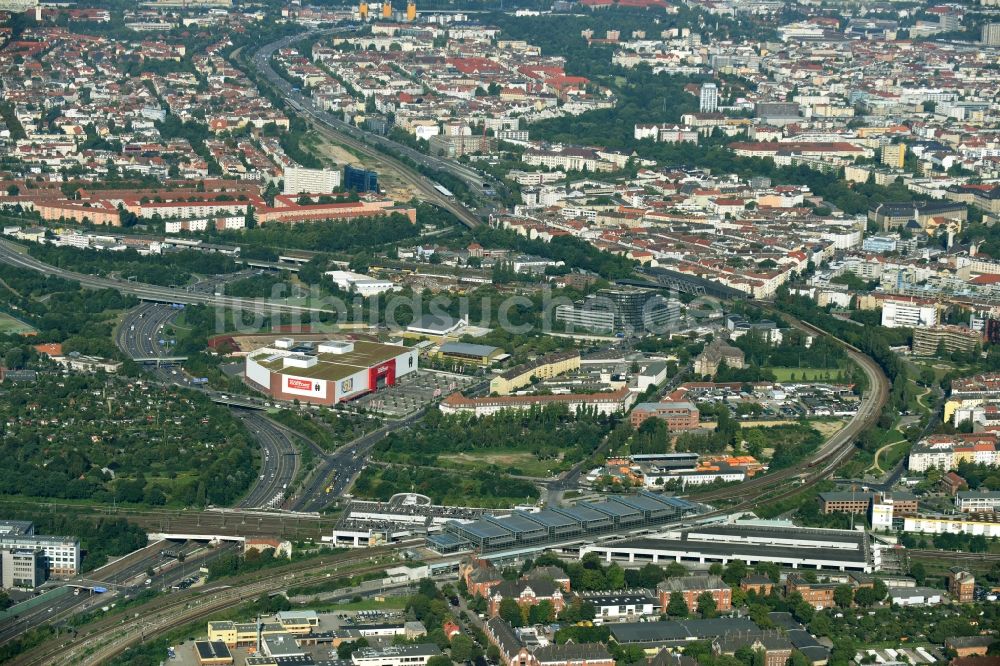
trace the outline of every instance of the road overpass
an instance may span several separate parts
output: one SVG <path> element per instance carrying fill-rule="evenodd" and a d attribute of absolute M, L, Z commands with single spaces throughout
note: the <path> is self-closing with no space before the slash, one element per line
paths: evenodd
<path fill-rule="evenodd" d="M 112 289 L 124 294 L 132 295 L 144 301 L 159 303 L 196 304 L 228 309 L 259 313 L 265 315 L 290 314 L 306 314 L 322 312 L 336 314 L 336 310 L 308 305 L 300 305 L 266 299 L 248 299 L 195 292 L 180 288 L 174 288 L 84 274 L 60 268 L 35 259 L 23 251 L 23 247 L 6 240 L 0 240 L 0 262 L 19 268 L 78 282 L 87 289 Z"/>

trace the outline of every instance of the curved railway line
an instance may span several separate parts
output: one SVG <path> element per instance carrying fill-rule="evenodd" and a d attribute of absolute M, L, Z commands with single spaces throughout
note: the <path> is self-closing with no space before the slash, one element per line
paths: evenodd
<path fill-rule="evenodd" d="M 737 485 L 699 494 L 693 494 L 688 498 L 700 502 L 711 502 L 723 500 L 744 500 L 736 506 L 726 508 L 724 512 L 756 507 L 764 500 L 771 502 L 790 497 L 827 478 L 854 453 L 854 439 L 866 429 L 874 426 L 889 397 L 889 381 L 879 365 L 871 358 L 852 345 L 815 326 L 783 314 L 784 318 L 801 330 L 830 337 L 844 348 L 853 362 L 859 365 L 868 377 L 869 385 L 863 396 L 857 413 L 849 423 L 828 439 L 826 443 L 800 466 L 785 469 L 753 478 Z"/>
<path fill-rule="evenodd" d="M 367 140 L 363 131 L 337 119 L 327 112 L 315 109 L 310 100 L 299 95 L 297 100 L 291 85 L 274 70 L 271 64 L 271 55 L 277 50 L 307 38 L 310 34 L 297 34 L 268 44 L 258 49 L 252 56 L 252 63 L 271 86 L 293 110 L 303 116 L 319 131 L 328 135 L 332 140 L 391 167 L 398 178 L 421 194 L 424 199 L 453 214 L 466 227 L 475 228 L 483 225 L 483 219 L 453 198 L 445 195 L 435 187 L 436 183 L 406 164 L 394 154 L 381 150 Z M 390 141 L 381 137 L 377 137 L 388 150 Z M 336 29 L 311 33 L 318 34 L 334 33 Z M 250 63 L 244 62 L 244 67 Z"/>

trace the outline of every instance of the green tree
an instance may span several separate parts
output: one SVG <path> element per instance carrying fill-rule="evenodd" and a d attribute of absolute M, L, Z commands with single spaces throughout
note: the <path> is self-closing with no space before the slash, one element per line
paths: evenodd
<path fill-rule="evenodd" d="M 926 567 L 920 562 L 913 562 L 909 568 L 909 573 L 915 580 L 918 585 L 923 585 L 926 581 Z"/>
<path fill-rule="evenodd" d="M 452 637 L 450 644 L 451 656 L 452 661 L 461 663 L 470 660 L 473 656 L 473 650 L 475 645 L 469 637 L 460 633 Z"/>
<path fill-rule="evenodd" d="M 711 592 L 703 591 L 697 598 L 697 611 L 701 618 L 711 618 L 717 616 L 717 604 Z"/>
<path fill-rule="evenodd" d="M 851 586 L 847 584 L 841 584 L 834 589 L 833 598 L 835 603 L 842 608 L 850 607 L 853 601 L 854 595 Z"/>
<path fill-rule="evenodd" d="M 443 655 L 436 655 L 432 657 L 426 662 L 426 666 L 453 666 L 451 658 L 447 656 L 442 654 Z"/>
<path fill-rule="evenodd" d="M 499 616 L 506 621 L 513 627 L 521 627 L 524 623 L 521 608 L 514 599 L 502 599 L 499 609 Z"/>
<path fill-rule="evenodd" d="M 681 592 L 672 592 L 670 596 L 666 611 L 668 616 L 672 617 L 683 618 L 688 616 L 689 612 L 689 608 L 684 596 Z"/>
<path fill-rule="evenodd" d="M 543 600 L 529 608 L 529 624 L 543 624 L 552 622 L 555 618 L 555 610 L 551 601 Z"/>

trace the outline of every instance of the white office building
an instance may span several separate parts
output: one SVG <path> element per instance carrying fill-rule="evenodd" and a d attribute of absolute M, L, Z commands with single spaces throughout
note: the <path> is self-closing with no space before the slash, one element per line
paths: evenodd
<path fill-rule="evenodd" d="M 706 83 L 701 86 L 700 93 L 700 111 L 704 113 L 715 113 L 718 109 L 718 90 L 716 84 L 712 83 Z"/>
<path fill-rule="evenodd" d="M 45 555 L 41 549 L 26 549 L 13 549 L 0 551 L 0 586 L 4 589 L 18 588 L 31 590 L 45 582 Z"/>
<path fill-rule="evenodd" d="M 959 491 L 955 497 L 955 505 L 958 510 L 964 513 L 974 513 L 988 511 L 996 511 L 1000 504 L 1000 492 L 994 491 L 971 491 Z"/>
<path fill-rule="evenodd" d="M 328 194 L 339 188 L 341 181 L 341 174 L 339 170 L 311 169 L 300 167 L 285 167 L 283 174 L 283 194 Z"/>
<path fill-rule="evenodd" d="M 389 646 L 381 649 L 368 647 L 355 651 L 350 658 L 355 666 L 425 666 L 430 658 L 441 654 L 440 649 L 435 644 L 425 643 L 423 644 L 399 645 Z"/>
<path fill-rule="evenodd" d="M 938 322 L 938 313 L 935 306 L 901 301 L 887 301 L 883 304 L 881 325 L 888 327 L 903 327 L 912 328 L 936 326 Z"/>
<path fill-rule="evenodd" d="M 35 535 L 33 526 L 30 522 L 20 521 L 0 521 L 0 550 L 41 550 L 44 554 L 46 567 L 50 576 L 63 577 L 73 576 L 79 573 L 81 560 L 80 542 L 75 538 L 63 536 L 43 536 Z"/>
<path fill-rule="evenodd" d="M 363 274 L 343 270 L 327 271 L 325 275 L 330 278 L 339 289 L 346 292 L 354 293 L 366 298 L 396 290 L 396 286 L 392 281 L 375 279 Z"/>

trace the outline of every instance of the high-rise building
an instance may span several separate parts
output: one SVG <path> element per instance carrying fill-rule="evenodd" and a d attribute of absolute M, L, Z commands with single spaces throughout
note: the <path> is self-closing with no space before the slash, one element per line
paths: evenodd
<path fill-rule="evenodd" d="M 700 92 L 700 111 L 708 113 L 716 112 L 718 108 L 718 90 L 716 84 L 712 83 L 706 83 L 702 85 Z"/>
<path fill-rule="evenodd" d="M 283 174 L 284 183 L 283 194 L 327 194 L 332 192 L 340 186 L 340 170 L 310 169 L 299 167 L 285 167 Z"/>
<path fill-rule="evenodd" d="M 883 165 L 889 166 L 895 168 L 903 168 L 906 151 L 906 144 L 889 144 L 882 147 L 881 160 Z"/>
<path fill-rule="evenodd" d="M 378 174 L 374 171 L 354 167 L 347 165 L 344 170 L 344 179 L 343 177 L 344 188 L 348 190 L 354 190 L 359 193 L 366 192 L 378 192 Z"/>
<path fill-rule="evenodd" d="M 992 46 L 1000 46 L 1000 23 L 994 22 L 987 23 L 982 26 L 981 41 L 983 45 Z"/>
<path fill-rule="evenodd" d="M 392 18 L 392 7 L 391 2 L 384 2 L 382 6 L 382 17 L 386 19 Z"/>
<path fill-rule="evenodd" d="M 407 21 L 412 22 L 416 20 L 416 5 L 414 1 L 410 0 L 407 4 L 406 15 Z"/>

